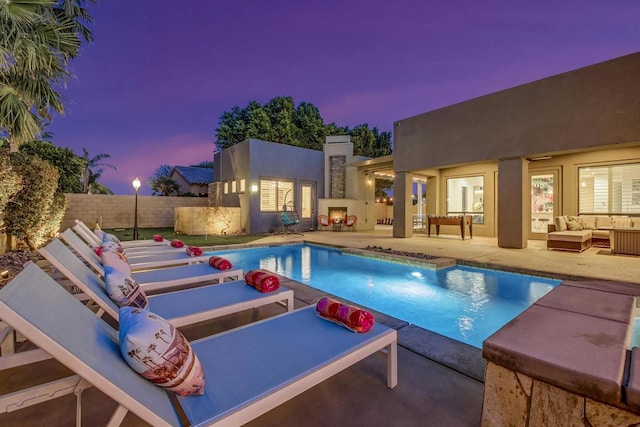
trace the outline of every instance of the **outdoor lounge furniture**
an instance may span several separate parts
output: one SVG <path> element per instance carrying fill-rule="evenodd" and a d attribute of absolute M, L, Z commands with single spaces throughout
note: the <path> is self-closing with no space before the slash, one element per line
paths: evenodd
<path fill-rule="evenodd" d="M 170 321 L 174 326 L 178 327 L 273 303 L 282 302 L 290 312 L 293 308 L 293 291 L 283 287 L 268 293 L 262 293 L 247 285 L 243 279 L 234 281 L 214 284 L 156 294 L 147 296 L 149 304 L 148 309 Z M 118 307 L 107 295 L 104 282 L 87 266 L 66 248 L 66 253 L 60 251 L 53 257 L 50 246 L 53 242 L 40 251 L 53 264 L 76 286 L 103 310 L 115 320 L 118 320 Z"/>
<path fill-rule="evenodd" d="M 354 231 L 357 220 L 357 216 L 355 215 L 349 215 L 344 222 L 343 225 L 347 229 L 351 231 Z"/>
<path fill-rule="evenodd" d="M 145 245 L 133 246 L 123 246 L 123 243 L 129 243 L 127 242 L 120 242 L 119 245 L 123 248 L 127 255 L 131 257 L 136 256 L 147 256 L 165 253 L 176 253 L 183 252 L 184 248 L 176 248 L 168 244 Z M 90 231 L 88 232 L 78 224 L 77 224 L 72 227 L 73 231 L 85 241 L 87 245 L 93 249 L 95 249 L 103 245 L 103 244 L 95 234 Z"/>
<path fill-rule="evenodd" d="M 592 246 L 603 247 L 611 247 L 611 231 L 616 228 L 640 228 L 640 219 L 622 216 L 589 215 L 571 216 L 566 215 L 564 216 L 555 216 L 552 224 L 548 224 L 547 245 L 547 249 L 558 249 L 581 252 Z"/>
<path fill-rule="evenodd" d="M 210 255 L 192 256 L 188 256 L 184 250 L 173 253 L 167 253 L 155 255 L 148 255 L 129 258 L 129 263 L 133 271 L 143 270 L 161 267 L 175 266 L 189 264 L 193 264 L 207 261 Z M 60 237 L 91 265 L 95 270 L 100 270 L 101 260 L 89 246 L 70 228 L 60 234 Z"/>
<path fill-rule="evenodd" d="M 319 215 L 318 218 L 318 223 L 319 231 L 327 230 L 331 227 L 331 223 L 328 216 L 326 215 Z"/>
<path fill-rule="evenodd" d="M 387 387 L 392 388 L 397 385 L 397 331 L 377 323 L 368 333 L 357 334 L 317 316 L 311 306 L 196 341 L 190 344 L 201 362 L 206 378 L 205 392 L 203 396 L 176 397 L 190 425 L 240 425 L 250 421 L 372 354 L 384 350 L 387 357 Z M 110 421 L 110 426 L 119 425 L 129 410 L 153 426 L 179 426 L 181 421 L 168 393 L 135 373 L 126 363 L 120 354 L 117 331 L 91 312 L 34 264 L 29 264 L 13 281 L 0 290 L 0 317 L 31 341 L 79 375 L 66 380 L 73 382 L 57 395 L 76 393 L 79 397 L 85 387 L 95 386 L 119 404 Z M 268 361 L 267 369 L 260 361 Z"/>
<path fill-rule="evenodd" d="M 140 240 L 124 241 L 120 244 L 126 249 L 130 249 L 138 247 L 155 247 L 170 246 L 170 240 L 165 239 L 160 242 L 156 242 L 155 240 L 151 239 L 144 239 Z M 85 233 L 93 238 L 98 244 L 102 243 L 92 230 L 83 222 L 77 219 L 76 218 L 75 222 L 78 227 L 82 229 L 83 233 Z"/>
<path fill-rule="evenodd" d="M 145 271 L 133 272 L 131 275 L 146 293 L 160 291 L 198 283 L 214 284 L 232 280 L 241 280 L 244 276 L 242 270 L 218 270 L 207 263 L 200 263 L 191 265 L 169 267 Z M 69 270 L 73 266 L 84 265 L 76 255 L 58 239 L 54 239 L 44 247 L 40 248 L 39 252 L 56 268 L 66 274 L 65 270 Z M 100 277 L 104 277 L 104 267 L 99 263 L 96 267 L 92 265 Z"/>

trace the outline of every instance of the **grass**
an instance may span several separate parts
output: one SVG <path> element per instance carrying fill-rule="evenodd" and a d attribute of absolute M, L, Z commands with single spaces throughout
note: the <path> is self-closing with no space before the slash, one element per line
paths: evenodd
<path fill-rule="evenodd" d="M 139 239 L 151 239 L 154 234 L 159 234 L 169 240 L 178 239 L 182 241 L 187 245 L 198 246 L 204 246 L 225 245 L 247 243 L 265 237 L 262 235 L 227 235 L 223 236 L 213 235 L 206 236 L 202 235 L 187 235 L 174 233 L 173 228 L 144 228 L 139 230 Z M 105 231 L 115 235 L 122 241 L 128 241 L 133 240 L 133 229 L 129 228 L 125 229 L 120 228 L 116 229 L 109 229 Z"/>

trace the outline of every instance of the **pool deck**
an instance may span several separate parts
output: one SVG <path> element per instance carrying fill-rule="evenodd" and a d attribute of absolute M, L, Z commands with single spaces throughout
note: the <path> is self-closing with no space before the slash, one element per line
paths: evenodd
<path fill-rule="evenodd" d="M 456 343 L 376 312 L 376 320 L 396 328 L 399 333 L 398 387 L 390 391 L 385 384 L 385 367 L 382 359 L 374 355 L 251 422 L 249 426 L 303 425 L 308 426 L 343 425 L 393 426 L 479 426 L 481 417 L 483 385 L 477 378 L 482 377 L 483 361 L 477 358 L 481 350 Z M 563 278 L 588 278 L 640 284 L 638 269 L 640 257 L 611 255 L 609 249 L 591 248 L 582 253 L 547 251 L 544 241 L 530 241 L 527 249 L 503 249 L 497 247 L 496 239 L 477 237 L 462 241 L 459 237 L 443 235 L 429 238 L 421 233 L 409 239 L 391 238 L 390 227 L 373 232 L 310 232 L 299 235 L 278 235 L 266 237 L 253 243 L 275 244 L 304 241 L 356 248 L 375 246 L 403 251 L 424 253 L 440 257 L 457 259 L 475 265 L 505 268 L 517 271 L 545 273 Z M 71 426 L 75 419 L 75 396 L 67 396 L 9 414 L 0 414 L 0 425 L 40 426 L 44 423 L 49 426 Z M 45 361 L 30 367 L 0 372 L 0 394 L 31 384 L 68 374 L 64 367 L 54 361 Z M 254 321 L 282 311 L 281 307 L 273 306 L 226 317 L 182 330 L 190 340 Z M 94 388 L 83 393 L 83 422 L 87 425 L 105 425 L 115 406 L 114 402 Z M 313 303 L 318 295 L 312 290 L 302 285 L 294 289 L 297 307 Z M 123 425 L 128 426 L 146 425 L 138 417 L 128 414 Z"/>

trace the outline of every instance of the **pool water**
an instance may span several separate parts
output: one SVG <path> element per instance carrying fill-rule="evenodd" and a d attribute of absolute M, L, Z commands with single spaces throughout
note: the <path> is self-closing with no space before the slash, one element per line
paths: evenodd
<path fill-rule="evenodd" d="M 258 268 L 266 269 L 331 294 L 479 348 L 484 340 L 560 283 L 559 280 L 464 266 L 458 266 L 437 270 L 343 253 L 337 249 L 303 244 L 211 252 L 231 261 L 234 267 L 247 271 Z"/>

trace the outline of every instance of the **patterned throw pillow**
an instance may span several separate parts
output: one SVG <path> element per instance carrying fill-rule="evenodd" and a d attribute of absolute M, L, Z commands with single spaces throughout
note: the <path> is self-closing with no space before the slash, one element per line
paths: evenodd
<path fill-rule="evenodd" d="M 319 316 L 352 330 L 353 332 L 362 333 L 368 332 L 375 325 L 375 320 L 372 314 L 360 308 L 347 304 L 343 304 L 338 301 L 328 297 L 322 297 L 316 305 L 316 310 Z"/>
<path fill-rule="evenodd" d="M 576 216 L 567 216 L 566 219 L 567 228 L 572 231 L 579 231 L 584 229 L 584 225 L 582 219 Z"/>
<path fill-rule="evenodd" d="M 124 253 L 115 251 L 102 250 L 100 255 L 102 266 L 109 266 L 113 267 L 127 275 L 131 275 L 131 268 L 126 257 Z"/>
<path fill-rule="evenodd" d="M 109 241 L 113 242 L 117 244 L 120 244 L 120 240 L 114 235 L 109 233 L 104 232 L 103 237 L 103 242 L 109 242 Z"/>
<path fill-rule="evenodd" d="M 255 288 L 261 292 L 265 293 L 274 291 L 278 289 L 280 285 L 279 279 L 277 276 L 266 270 L 260 269 L 255 270 L 251 270 L 245 274 L 245 282 L 249 285 Z"/>
<path fill-rule="evenodd" d="M 184 396 L 204 394 L 205 377 L 200 361 L 185 337 L 166 320 L 148 311 L 130 307 L 121 307 L 119 314 L 119 338 L 121 355 L 133 370 L 156 385 Z"/>
<path fill-rule="evenodd" d="M 94 229 L 93 233 L 97 236 L 100 241 L 104 241 L 104 234 L 105 234 L 102 230 L 98 229 Z"/>
<path fill-rule="evenodd" d="M 209 258 L 209 265 L 220 270 L 228 270 L 232 268 L 232 263 L 228 260 L 222 257 L 217 256 L 213 256 Z"/>
<path fill-rule="evenodd" d="M 109 296 L 119 307 L 128 306 L 136 307 L 144 309 L 148 307 L 148 301 L 145 293 L 136 281 L 130 276 L 110 266 L 104 266 L 105 274 L 105 288 Z"/>

